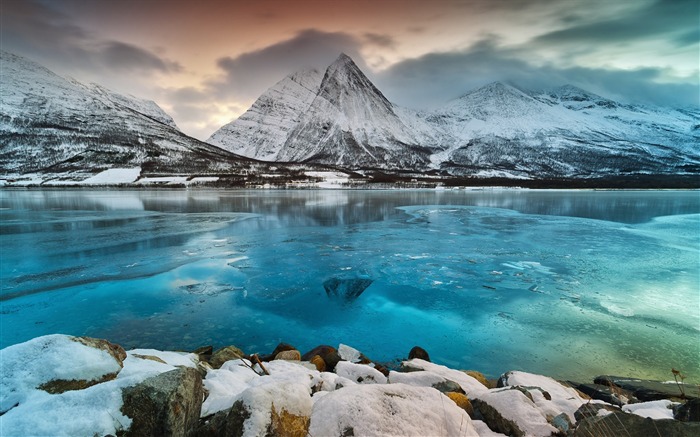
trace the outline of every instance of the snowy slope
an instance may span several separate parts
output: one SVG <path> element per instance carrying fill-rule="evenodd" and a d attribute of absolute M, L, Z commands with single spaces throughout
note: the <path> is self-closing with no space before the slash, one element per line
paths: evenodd
<path fill-rule="evenodd" d="M 154 103 L 119 95 L 99 86 L 86 86 L 70 79 L 66 79 L 27 59 L 5 52 L 0 52 L 0 64 L 3 85 L 0 89 L 0 177 L 32 173 L 51 173 L 60 178 L 67 174 L 80 175 L 83 179 L 111 168 L 141 168 L 144 173 L 207 172 L 233 169 L 249 161 L 182 134 L 167 115 Z"/>
<path fill-rule="evenodd" d="M 152 100 L 146 100 L 130 95 L 125 96 L 114 92 L 98 84 L 92 83 L 85 87 L 95 95 L 99 97 L 108 104 L 119 105 L 131 109 L 168 126 L 178 129 L 178 127 L 170 115 L 169 115 Z M 86 86 L 81 84 L 79 85 Z"/>
<path fill-rule="evenodd" d="M 411 111 L 394 105 L 376 88 L 347 55 L 341 54 L 337 60 L 329 66 L 322 77 L 317 72 L 289 76 L 262 95 L 249 111 L 237 120 L 223 127 L 210 138 L 211 142 L 241 155 L 270 160 L 321 163 L 353 168 L 368 167 L 391 168 L 425 168 L 429 161 L 428 157 L 441 143 L 440 135 L 436 129 Z M 296 86 L 303 82 L 309 86 Z"/>

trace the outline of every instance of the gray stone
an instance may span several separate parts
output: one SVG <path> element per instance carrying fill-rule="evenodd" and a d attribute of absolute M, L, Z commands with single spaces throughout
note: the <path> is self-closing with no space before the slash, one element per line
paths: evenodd
<path fill-rule="evenodd" d="M 213 369 L 218 369 L 227 361 L 242 358 L 246 357 L 245 356 L 244 352 L 235 346 L 226 346 L 214 352 L 211 357 L 209 361 Z"/>
<path fill-rule="evenodd" d="M 594 399 L 603 401 L 620 407 L 628 403 L 635 403 L 639 400 L 630 392 L 614 385 L 613 386 L 598 384 L 582 384 L 569 381 L 568 383 L 574 388 Z"/>
<path fill-rule="evenodd" d="M 700 422 L 682 422 L 670 419 L 656 420 L 626 413 L 614 413 L 600 417 L 592 417 L 582 420 L 578 425 L 572 435 L 574 437 L 608 437 L 631 436 L 662 436 L 685 437 L 695 437 L 700 435 Z"/>
<path fill-rule="evenodd" d="M 351 302 L 355 300 L 372 284 L 373 280 L 368 278 L 339 278 L 335 277 L 325 281 L 323 284 L 324 289 L 329 297 L 345 301 L 346 302 Z"/>
<path fill-rule="evenodd" d="M 574 413 L 574 417 L 577 422 L 579 422 L 587 418 L 594 417 L 598 415 L 598 410 L 604 409 L 613 412 L 621 412 L 620 408 L 614 406 L 598 403 L 585 403 Z"/>
<path fill-rule="evenodd" d="M 674 407 L 674 418 L 681 421 L 688 422 L 700 422 L 700 399 L 695 398 Z"/>
<path fill-rule="evenodd" d="M 439 382 L 432 385 L 432 387 L 438 390 L 443 393 L 455 392 L 464 394 L 465 393 L 461 386 L 457 383 L 450 380 L 446 379 L 443 381 Z"/>
<path fill-rule="evenodd" d="M 635 378 L 612 376 L 599 376 L 595 378 L 594 383 L 606 386 L 615 386 L 631 392 L 637 398 L 642 402 L 665 399 L 681 398 L 681 390 L 677 384 L 668 384 L 660 381 L 648 380 L 644 380 Z M 681 384 L 686 399 L 700 398 L 700 388 L 690 384 Z"/>
<path fill-rule="evenodd" d="M 188 436 L 197 428 L 203 400 L 202 378 L 199 372 L 192 368 L 182 367 L 147 379 L 136 385 L 122 390 L 123 404 L 121 412 L 132 419 L 131 425 L 124 435 L 129 436 Z"/>
<path fill-rule="evenodd" d="M 242 437 L 243 435 L 245 421 L 251 417 L 251 414 L 242 401 L 236 401 L 229 410 L 220 411 L 214 415 L 203 420 L 202 422 L 193 434 L 193 437 L 217 437 L 221 436 L 234 437 Z"/>

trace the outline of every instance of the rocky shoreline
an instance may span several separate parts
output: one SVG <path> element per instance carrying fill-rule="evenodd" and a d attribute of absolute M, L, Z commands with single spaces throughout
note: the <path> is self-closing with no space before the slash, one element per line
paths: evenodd
<path fill-rule="evenodd" d="M 415 346 L 397 369 L 390 369 L 349 346 L 319 346 L 304 353 L 283 342 L 267 355 L 249 355 L 232 345 L 216 349 L 209 345 L 188 353 L 140 349 L 128 350 L 104 340 L 55 334 L 41 337 L 0 350 L 0 436 L 70 435 L 105 436 L 321 436 L 385 435 L 424 436 L 593 436 L 700 435 L 700 387 L 679 381 L 660 382 L 602 375 L 589 383 L 554 380 L 548 377 L 514 370 L 505 373 L 496 380 L 488 380 L 480 372 L 457 370 L 430 362 L 428 351 Z"/>

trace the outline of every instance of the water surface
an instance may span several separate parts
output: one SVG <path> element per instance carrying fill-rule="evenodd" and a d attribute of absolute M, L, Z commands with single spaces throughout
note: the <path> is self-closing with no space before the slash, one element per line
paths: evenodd
<path fill-rule="evenodd" d="M 0 348 L 52 332 L 108 338 L 124 346 L 189 350 L 205 344 L 235 344 L 248 352 L 268 352 L 281 340 L 304 351 L 319 344 L 350 344 L 379 362 L 402 358 L 414 344 L 426 348 L 435 362 L 462 368 L 478 369 L 493 377 L 511 368 L 585 380 L 602 372 L 672 380 L 671 367 L 679 368 L 693 380 L 700 380 L 700 198 L 696 191 L 549 191 L 515 190 L 452 191 L 26 191 L 0 190 L 0 278 Z M 372 283 L 355 301 L 329 298 L 322 284 L 331 279 L 371 278 Z"/>

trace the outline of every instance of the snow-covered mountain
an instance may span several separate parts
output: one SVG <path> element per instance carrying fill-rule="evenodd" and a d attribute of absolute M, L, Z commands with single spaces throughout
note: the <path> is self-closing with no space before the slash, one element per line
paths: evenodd
<path fill-rule="evenodd" d="M 545 92 L 533 92 L 496 82 L 470 92 L 434 111 L 419 113 L 392 104 L 367 78 L 349 57 L 341 55 L 326 71 L 322 78 L 317 72 L 299 73 L 284 79 L 261 96 L 243 116 L 221 128 L 208 141 L 240 155 L 273 161 L 317 162 L 355 169 L 370 168 L 419 171 L 436 170 L 455 176 L 499 176 L 512 178 L 593 177 L 635 174 L 694 174 L 700 172 L 700 108 L 683 110 L 625 105 L 568 85 Z"/>
<path fill-rule="evenodd" d="M 414 112 L 394 105 L 378 90 L 347 55 L 341 54 L 337 60 L 329 66 L 322 77 L 315 72 L 302 75 L 296 74 L 288 77 L 264 93 L 244 115 L 220 129 L 209 138 L 209 142 L 241 155 L 284 162 L 313 162 L 352 168 L 417 169 L 429 168 L 429 156 L 438 149 L 443 141 L 438 131 Z"/>
<path fill-rule="evenodd" d="M 0 51 L 0 63 L 2 82 L 0 90 L 0 176 L 6 179 L 25 174 L 43 174 L 37 180 L 63 179 L 80 180 L 105 170 L 120 168 L 139 169 L 141 174 L 189 174 L 236 170 L 250 165 L 251 161 L 185 135 L 177 129 L 172 119 L 153 102 L 120 95 L 98 85 L 84 85 L 74 80 L 61 77 L 40 65 L 20 56 Z"/>
<path fill-rule="evenodd" d="M 575 177 L 604 176 L 639 173 L 646 174 L 673 174 L 694 173 L 700 171 L 700 111 L 682 111 L 620 104 L 570 85 L 557 88 L 545 93 L 528 92 L 503 83 L 492 83 L 462 96 L 429 115 L 430 121 L 450 133 L 455 140 L 452 147 L 433 157 L 434 162 L 453 173 L 526 177 Z"/>

